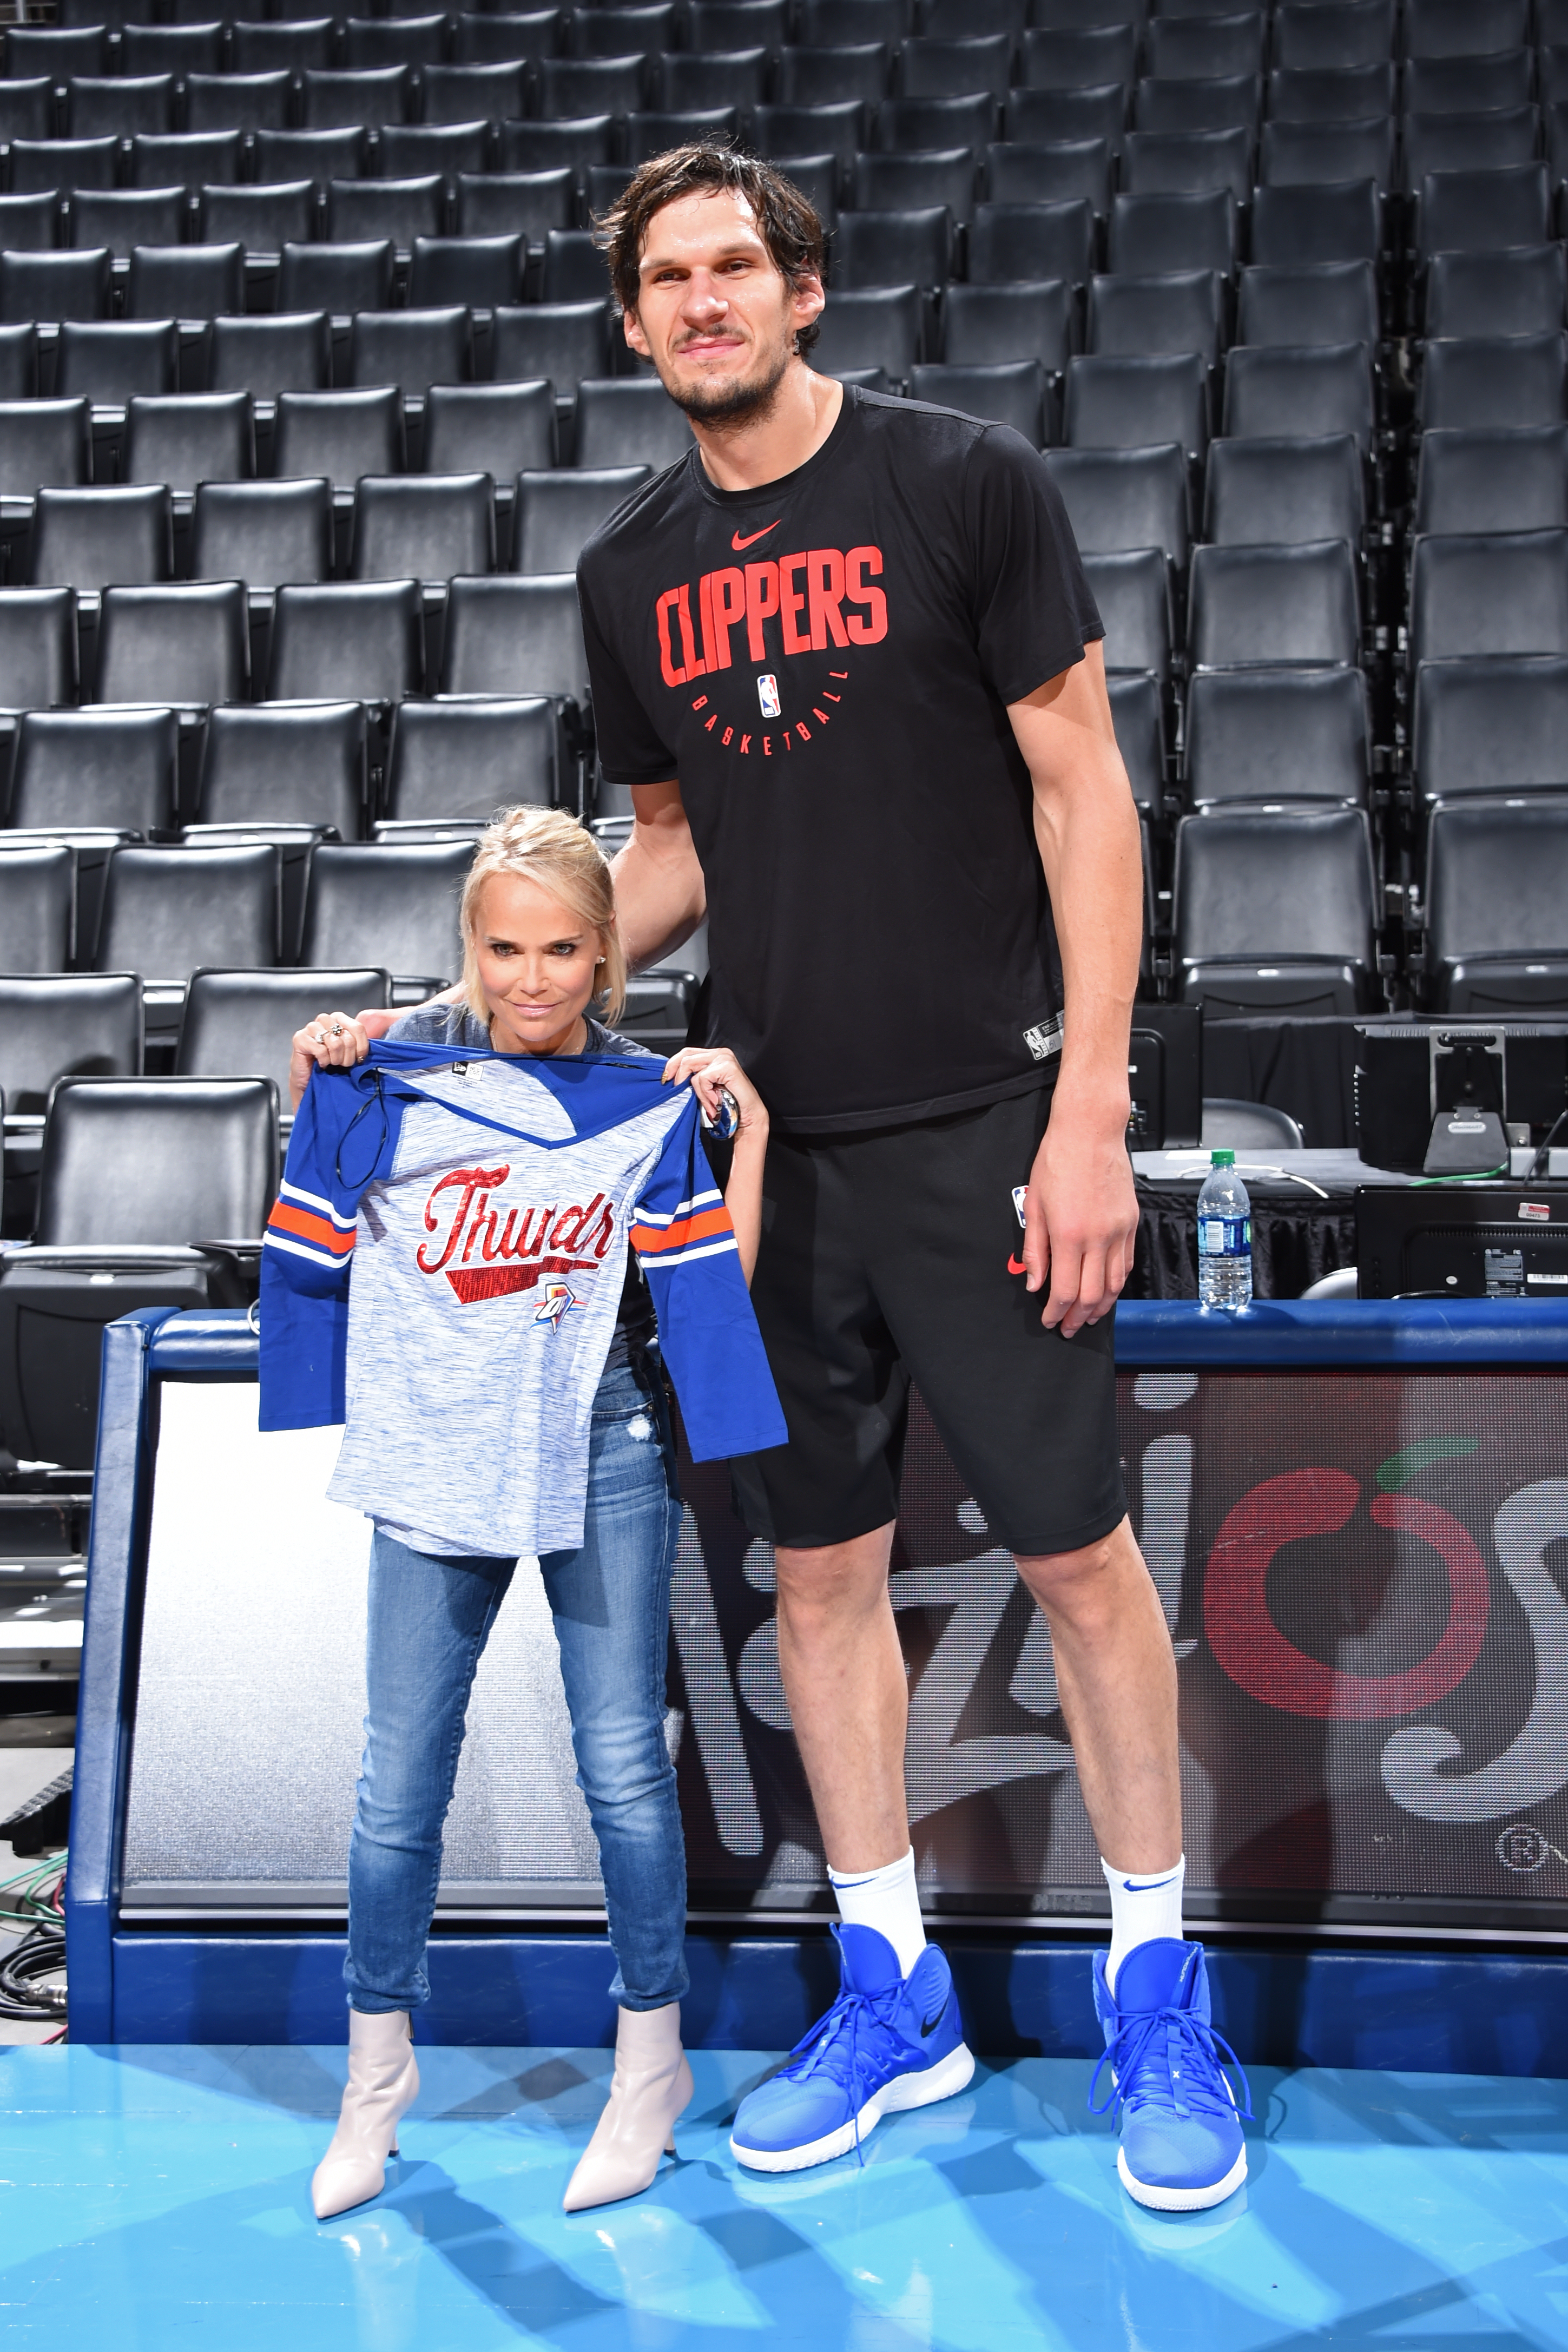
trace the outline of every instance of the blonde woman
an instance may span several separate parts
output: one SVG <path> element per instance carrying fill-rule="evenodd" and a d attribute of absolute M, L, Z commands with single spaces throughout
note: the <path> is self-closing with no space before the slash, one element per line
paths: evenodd
<path fill-rule="evenodd" d="M 457 1247 L 458 1201 L 472 1224 L 474 1175 L 494 1173 L 443 1163 L 439 1102 L 411 1100 L 386 1181 L 366 1190 L 349 1339 L 352 1378 L 343 1455 L 331 1491 L 376 1518 L 369 1580 L 366 1741 L 349 1854 L 350 2074 L 336 2135 L 313 2179 L 317 2216 L 331 2215 L 380 2193 L 400 2118 L 417 2091 L 410 2017 L 429 1998 L 425 1953 L 438 1885 L 444 1821 L 455 1780 L 474 1671 L 516 1565 L 484 1542 L 486 1448 L 474 1444 L 472 1399 L 444 1428 L 416 1428 L 400 1381 L 429 1378 L 431 1351 L 450 1327 L 454 1379 L 473 1381 L 475 1319 L 465 1320 L 443 1285 L 396 1292 L 396 1194 L 402 1171 L 436 1255 L 420 1255 L 426 1275 Z M 537 1546 L 560 1652 L 580 1779 L 600 1849 L 619 2011 L 614 2086 L 563 2200 L 569 2210 L 637 2193 L 651 2181 L 691 2091 L 678 2006 L 687 1987 L 685 1854 L 664 1711 L 669 1580 L 679 1518 L 654 1304 L 633 1253 L 593 1397 L 569 1395 L 527 1444 L 537 1447 Z M 393 1028 L 372 1059 L 396 1070 L 398 1047 L 444 1048 L 448 1095 L 479 1076 L 493 1119 L 479 1142 L 457 1149 L 500 1164 L 509 1156 L 494 1106 L 517 1091 L 518 1056 L 539 1066 L 527 1076 L 581 1097 L 575 1073 L 544 1066 L 602 1056 L 656 1118 L 677 1108 L 656 1077 L 689 1083 L 705 1112 L 716 1115 L 726 1090 L 740 1109 L 727 1201 L 706 1212 L 700 1281 L 728 1278 L 750 1323 L 734 1259 L 710 1245 L 717 1225 L 733 1240 L 748 1284 L 758 1244 L 766 1113 L 729 1054 L 688 1051 L 659 1064 L 609 1026 L 620 1010 L 626 981 L 608 868 L 589 834 L 552 811 L 512 810 L 480 842 L 461 904 L 465 961 L 458 1000 L 418 1008 Z M 547 1361 L 553 1378 L 590 1330 L 592 1280 L 521 1274 L 494 1244 L 507 1188 L 491 1195 L 487 1241 L 495 1284 L 534 1286 L 491 1326 L 483 1375 L 509 1410 L 509 1346 L 520 1381 Z M 370 1042 L 342 1013 L 322 1015 L 295 1037 L 294 1093 L 329 1108 L 355 1087 L 376 1087 L 363 1097 L 384 1115 L 387 1072 L 358 1069 Z M 286 1180 L 270 1237 L 288 1279 L 300 1282 L 324 1205 L 321 1194 Z M 569 1549 L 547 1549 L 552 1511 L 575 1476 L 583 1540 Z M 366 1129 L 350 1121 L 321 1162 L 342 1174 Z M 375 1417 L 357 1456 L 353 1396 L 375 1384 Z M 519 1445 L 488 1448 L 514 1506 Z M 395 1454 L 402 1487 L 376 1507 Z M 612 1179 L 591 1171 L 580 1181 L 615 1199 Z M 270 1328 L 287 1343 L 287 1298 Z"/>

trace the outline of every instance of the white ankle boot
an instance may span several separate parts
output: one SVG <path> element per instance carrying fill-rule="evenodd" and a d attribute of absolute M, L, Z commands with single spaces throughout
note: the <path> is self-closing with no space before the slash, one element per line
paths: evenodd
<path fill-rule="evenodd" d="M 366 2013 L 350 2009 L 349 2074 L 334 2137 L 313 2177 L 311 2193 L 315 2215 L 321 2221 L 377 2196 L 383 2188 L 387 2158 L 396 2152 L 398 2123 L 417 2095 L 419 2081 L 407 2012 Z"/>
<path fill-rule="evenodd" d="M 693 2097 L 693 2076 L 681 2045 L 679 2004 L 672 2003 L 647 2012 L 619 2010 L 615 2070 L 608 2102 L 564 2194 L 563 2210 L 573 2211 L 634 2196 L 651 2185 L 663 2151 L 674 2155 L 673 2125 Z"/>

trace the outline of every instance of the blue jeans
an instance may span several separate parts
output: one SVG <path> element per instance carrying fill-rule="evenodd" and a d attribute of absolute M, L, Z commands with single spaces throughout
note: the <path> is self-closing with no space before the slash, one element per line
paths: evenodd
<path fill-rule="evenodd" d="M 584 1547 L 540 1560 L 555 1628 L 581 1786 L 598 1842 L 612 1945 L 619 1966 L 611 1994 L 623 2007 L 647 2011 L 679 2000 L 685 1991 L 686 1863 L 674 1772 L 664 1735 L 665 1678 L 671 1572 L 680 1518 L 664 1396 L 624 1362 L 607 1369 L 595 1401 Z M 424 1956 L 439 1880 L 443 1825 L 454 1787 L 473 1674 L 516 1567 L 514 1559 L 438 1557 L 417 1552 L 376 1530 L 369 1580 L 366 1741 L 350 1848 L 347 1983 L 351 2006 L 364 2012 L 416 2010 L 430 1997 Z"/>

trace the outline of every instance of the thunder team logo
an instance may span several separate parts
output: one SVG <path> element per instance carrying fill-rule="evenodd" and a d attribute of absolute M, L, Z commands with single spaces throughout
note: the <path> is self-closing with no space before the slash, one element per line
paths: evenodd
<path fill-rule="evenodd" d="M 443 1276 L 460 1302 L 465 1306 L 545 1286 L 534 1320 L 557 1330 L 571 1309 L 586 1304 L 573 1286 L 574 1277 L 597 1274 L 608 1252 L 615 1232 L 614 1209 L 607 1196 L 597 1192 L 587 1204 L 524 1206 L 497 1197 L 511 1172 L 508 1163 L 492 1168 L 468 1167 L 450 1171 L 433 1185 L 422 1214 L 426 1231 L 438 1238 L 419 1245 L 414 1262 L 426 1276 Z"/>

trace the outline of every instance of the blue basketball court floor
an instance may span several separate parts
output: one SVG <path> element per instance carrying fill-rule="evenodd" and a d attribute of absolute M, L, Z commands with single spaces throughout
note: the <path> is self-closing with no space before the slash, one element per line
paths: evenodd
<path fill-rule="evenodd" d="M 979 2070 L 971 2091 L 941 2106 L 882 2125 L 863 2155 L 783 2180 L 740 2175 L 727 2152 L 726 2117 L 769 2061 L 742 2053 L 696 2053 L 697 2097 L 656 2187 L 639 2200 L 567 2217 L 559 2197 L 604 2096 L 611 2054 L 602 2050 L 422 2049 L 423 2089 L 381 2200 L 321 2226 L 310 2213 L 308 2177 L 330 2134 L 345 2063 L 342 2048 L 74 2046 L 0 2050 L 0 2335 L 20 2352 L 161 2352 L 189 2340 L 225 2352 L 475 2352 L 534 2344 L 590 2352 L 734 2352 L 810 2346 L 814 2352 L 1002 2352 L 1002 2347 L 1126 2347 L 1126 2352 L 1332 2345 L 1437 2352 L 1568 2345 L 1568 2083 L 1468 2075 L 1256 2070 L 1248 2185 L 1215 2214 L 1165 2218 L 1140 2211 L 1117 2185 L 1110 2126 L 1086 2115 L 1087 2063 L 1028 2058 Z"/>

